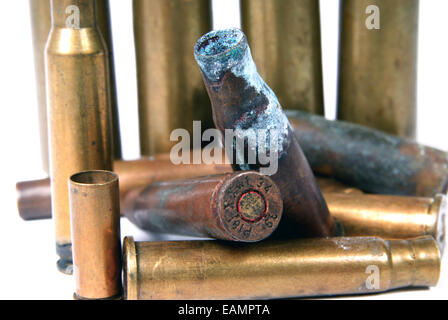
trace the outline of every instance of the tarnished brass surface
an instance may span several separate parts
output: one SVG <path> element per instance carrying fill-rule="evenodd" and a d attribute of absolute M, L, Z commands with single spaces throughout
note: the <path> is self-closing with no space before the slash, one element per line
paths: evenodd
<path fill-rule="evenodd" d="M 134 24 L 137 70 L 140 135 L 141 154 L 145 156 L 149 156 L 169 151 L 176 142 L 170 142 L 170 134 L 174 129 L 183 128 L 192 132 L 193 120 L 202 120 L 202 129 L 213 126 L 210 104 L 201 77 L 194 60 L 193 49 L 195 42 L 202 34 L 211 30 L 211 20 L 210 5 L 208 0 L 134 0 Z"/>
<path fill-rule="evenodd" d="M 45 85 L 45 58 L 44 60 L 45 47 L 51 28 L 51 19 L 50 0 L 29 0 L 34 50 L 34 61 L 36 72 L 36 86 L 38 98 L 38 111 L 42 160 L 44 170 L 49 174 L 48 126 L 47 121 L 46 90 Z M 115 159 L 121 159 L 121 153 L 120 130 L 119 125 L 114 66 L 113 49 L 110 21 L 109 4 L 109 0 L 97 0 L 98 26 L 105 41 L 109 58 L 108 60 L 110 73 L 111 102 L 113 122 L 114 144 L 114 151 Z"/>
<path fill-rule="evenodd" d="M 326 295 L 373 293 L 397 288 L 413 286 L 436 286 L 440 273 L 440 255 L 436 243 L 432 237 L 424 237 L 412 240 L 393 240 L 387 241 L 372 237 L 293 240 L 285 242 L 265 242 L 248 245 L 215 241 L 167 242 L 134 242 L 131 236 L 124 239 L 123 278 L 125 297 L 130 300 L 141 299 L 246 299 L 299 297 Z"/>
<path fill-rule="evenodd" d="M 369 193 L 428 197 L 432 197 L 437 194 L 446 194 L 448 189 L 448 153 L 444 151 L 419 144 L 412 140 L 388 134 L 363 126 L 343 121 L 331 121 L 319 116 L 295 110 L 286 112 L 302 149 L 315 174 L 333 178 L 349 186 L 357 188 Z"/>
<path fill-rule="evenodd" d="M 34 61 L 36 81 L 37 100 L 39 123 L 41 154 L 43 168 L 46 173 L 49 173 L 48 134 L 46 100 L 45 77 L 45 60 L 44 56 L 45 50 L 45 45 L 47 41 L 51 27 L 51 23 L 50 0 L 29 0 L 29 4 L 31 17 L 31 24 L 34 52 Z"/>
<path fill-rule="evenodd" d="M 112 33 L 109 0 L 96 0 L 97 6 L 97 15 L 98 27 L 105 42 L 108 59 L 107 59 L 109 74 L 109 83 L 111 99 L 111 109 L 113 136 L 113 145 L 114 159 L 121 159 L 122 157 L 121 138 L 119 120 L 118 102 L 116 85 L 115 70 L 114 55 Z"/>
<path fill-rule="evenodd" d="M 445 226 L 447 206 L 447 200 L 445 195 L 438 195 L 434 198 L 423 198 L 379 195 L 361 194 L 353 194 L 331 193 L 323 193 L 332 216 L 342 224 L 346 236 L 378 236 L 385 239 L 408 239 L 425 235 L 429 235 L 436 239 L 441 252 L 443 252 L 445 241 Z"/>
<path fill-rule="evenodd" d="M 216 175 L 167 182 L 154 183 L 139 189 L 132 190 L 124 200 L 123 206 L 126 217 L 138 227 L 152 232 L 203 237 L 234 241 L 253 242 L 263 240 L 273 233 L 281 220 L 283 205 L 280 192 L 275 183 L 268 177 L 256 172 L 238 172 Z"/>
<path fill-rule="evenodd" d="M 96 24 L 95 1 L 85 0 L 52 0 L 52 27 L 46 49 L 46 76 L 50 153 L 50 173 L 52 185 L 52 212 L 55 222 L 57 251 L 61 259 L 58 265 L 61 271 L 70 272 L 71 256 L 71 246 L 68 189 L 67 185 L 69 177 L 73 174 L 85 170 L 112 170 L 112 152 L 111 113 L 107 56 L 104 43 Z M 71 5 L 75 5 L 79 8 L 80 16 L 79 28 L 67 28 L 66 21 L 70 15 L 66 13 L 66 8 Z"/>
<path fill-rule="evenodd" d="M 283 107 L 290 109 L 298 109 L 318 114 L 324 114 L 324 106 L 322 72 L 319 1 L 313 0 L 241 0 L 242 28 L 247 36 L 258 71 L 267 84 L 273 89 Z"/>
<path fill-rule="evenodd" d="M 73 254 L 73 272 L 76 284 L 75 297 L 79 299 L 100 299 L 115 298 L 121 294 L 121 252 L 119 186 L 118 176 L 112 172 L 104 171 L 87 171 L 72 175 L 69 182 L 70 193 L 69 191 Z"/>
<path fill-rule="evenodd" d="M 419 0 L 342 0 L 341 5 L 340 21 L 341 19 L 340 38 L 338 104 L 338 119 L 349 121 L 375 128 L 389 133 L 415 139 L 416 129 L 416 91 L 418 15 Z M 366 22 L 373 13 L 366 13 L 366 9 L 373 4 L 379 8 L 380 29 L 367 29 Z"/>
<path fill-rule="evenodd" d="M 224 142 L 227 155 L 232 161 L 233 168 L 237 171 L 253 170 L 263 172 L 268 166 L 259 159 L 267 157 L 268 153 L 276 158 L 268 162 L 273 172 L 268 173 L 281 191 L 285 213 L 278 229 L 278 234 L 291 234 L 304 237 L 324 237 L 336 235 L 339 231 L 331 216 L 306 158 L 274 92 L 270 89 L 257 72 L 246 37 L 241 30 L 235 28 L 209 32 L 198 40 L 195 46 L 195 56 L 202 74 L 212 105 L 214 122 L 224 138 L 230 128 L 234 134 L 235 140 Z M 259 138 L 264 133 L 264 137 L 276 134 L 278 139 L 270 139 L 273 143 L 267 143 L 268 139 Z M 249 161 L 251 154 L 256 161 Z"/>

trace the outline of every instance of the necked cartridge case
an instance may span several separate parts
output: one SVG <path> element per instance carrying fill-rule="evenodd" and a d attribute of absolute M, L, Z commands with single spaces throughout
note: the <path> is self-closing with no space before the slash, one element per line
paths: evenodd
<path fill-rule="evenodd" d="M 119 182 L 116 174 L 106 171 L 88 171 L 75 174 L 69 179 L 69 191 L 73 254 L 73 270 L 76 286 L 75 299 L 112 299 L 120 297 L 122 292 L 121 285 L 121 260 Z"/>
<path fill-rule="evenodd" d="M 177 181 L 155 183 L 143 188 L 131 191 L 125 199 L 124 204 L 124 211 L 128 219 L 140 228 L 153 232 L 213 238 L 232 241 L 253 242 L 263 240 L 273 233 L 279 224 L 282 214 L 282 203 L 280 191 L 272 180 L 268 177 L 255 172 L 238 172 Z"/>
<path fill-rule="evenodd" d="M 34 51 L 34 63 L 35 65 L 38 113 L 39 121 L 41 151 L 43 168 L 49 174 L 48 126 L 47 121 L 46 88 L 45 87 L 45 47 L 51 28 L 51 19 L 50 0 L 29 0 L 30 7 L 31 21 Z M 109 57 L 108 61 L 110 73 L 111 103 L 112 109 L 114 140 L 114 154 L 116 159 L 121 159 L 121 148 L 116 91 L 114 66 L 113 49 L 110 20 L 109 5 L 109 0 L 97 0 L 98 26 L 105 40 Z"/>
<path fill-rule="evenodd" d="M 203 34 L 211 30 L 211 10 L 209 0 L 151 0 L 134 0 L 134 25 L 137 71 L 140 139 L 141 151 L 142 155 L 149 156 L 169 151 L 175 143 L 169 140 L 172 131 L 179 128 L 187 129 L 192 134 L 193 120 L 202 121 L 202 130 L 213 126 L 210 106 L 200 73 L 196 66 L 192 49 L 196 40 Z"/>
<path fill-rule="evenodd" d="M 410 138 L 415 138 L 416 132 L 416 106 L 418 13 L 419 1 L 415 0 L 341 0 L 340 25 L 339 84 L 338 93 L 338 119 L 357 123 L 381 130 L 388 133 Z"/>
<path fill-rule="evenodd" d="M 41 156 L 43 168 L 46 173 L 49 173 L 48 134 L 46 97 L 45 80 L 45 59 L 44 55 L 45 51 L 45 47 L 51 28 L 51 23 L 50 0 L 29 0 L 33 44 L 34 50 L 34 61 L 36 81 L 37 101 L 39 124 L 40 145 L 41 149 Z"/>
<path fill-rule="evenodd" d="M 412 140 L 388 134 L 362 126 L 342 121 L 329 121 L 322 117 L 299 111 L 288 111 L 287 113 L 302 148 L 314 172 L 321 175 L 331 177 L 349 186 L 357 188 L 370 193 L 427 197 L 432 197 L 437 194 L 446 194 L 448 185 L 448 154 L 443 151 L 416 143 Z"/>
<path fill-rule="evenodd" d="M 50 153 L 50 170 L 52 194 L 52 213 L 55 222 L 57 251 L 59 256 L 58 267 L 63 272 L 70 273 L 72 260 L 68 189 L 68 179 L 74 173 L 86 170 L 112 170 L 112 124 L 110 98 L 108 61 L 107 52 L 104 41 L 97 27 L 96 10 L 95 1 L 85 0 L 52 0 L 52 27 L 46 49 L 46 76 Z"/>
<path fill-rule="evenodd" d="M 203 75 L 203 79 L 212 103 L 215 125 L 226 137 L 225 146 L 227 156 L 235 170 L 254 170 L 269 175 L 278 186 L 282 194 L 285 215 L 279 228 L 279 232 L 286 234 L 290 232 L 285 230 L 289 228 L 294 236 L 330 236 L 336 233 L 337 229 L 315 180 L 314 176 L 275 94 L 266 84 L 257 72 L 246 37 L 240 29 L 228 29 L 208 33 L 198 40 L 195 47 L 195 56 Z"/>
<path fill-rule="evenodd" d="M 379 238 L 368 237 L 316 239 L 305 239 L 282 242 L 271 241 L 248 245 L 215 241 L 151 242 L 134 242 L 131 236 L 124 239 L 123 277 L 125 297 L 130 300 L 161 299 L 245 299 L 279 298 L 375 293 L 403 287 L 435 286 L 438 282 L 440 271 L 440 255 L 436 243 L 432 237 L 424 237 L 411 240 L 394 240 L 386 241 Z"/>
<path fill-rule="evenodd" d="M 409 197 L 365 194 L 346 194 L 330 192 L 331 193 L 323 193 L 332 215 L 343 227 L 346 236 L 378 236 L 384 239 L 408 239 L 426 235 L 432 236 L 437 241 L 440 251 L 443 252 L 445 244 L 445 232 L 447 204 L 446 196 L 442 195 L 437 195 L 433 198 Z"/>
<path fill-rule="evenodd" d="M 297 109 L 323 115 L 324 109 L 321 51 L 320 18 L 319 1 L 313 0 L 241 0 L 242 28 L 248 39 L 256 65 L 261 76 L 276 94 L 281 104 L 289 109 Z"/>

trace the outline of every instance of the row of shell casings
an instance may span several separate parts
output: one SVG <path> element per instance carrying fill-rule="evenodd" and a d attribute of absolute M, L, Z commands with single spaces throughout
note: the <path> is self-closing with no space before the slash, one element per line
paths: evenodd
<path fill-rule="evenodd" d="M 116 161 L 114 166 L 120 180 L 121 213 L 140 228 L 153 232 L 179 234 L 202 237 L 211 237 L 234 240 L 238 239 L 238 235 L 235 231 L 236 236 L 222 225 L 215 224 L 221 220 L 215 217 L 224 217 L 223 203 L 229 195 L 231 182 L 217 183 L 217 181 L 228 180 L 246 185 L 248 180 L 251 184 L 242 190 L 259 190 L 245 198 L 246 193 L 241 193 L 241 197 L 232 198 L 234 206 L 244 216 L 245 203 L 262 205 L 257 207 L 262 216 L 261 224 L 267 222 L 270 212 L 266 208 L 270 204 L 264 199 L 269 199 L 272 194 L 277 195 L 276 187 L 267 191 L 259 188 L 255 181 L 269 181 L 269 178 L 252 173 L 249 176 L 257 180 L 246 179 L 247 174 L 242 173 L 235 176 L 228 176 L 232 171 L 231 165 L 174 165 L 164 154 L 152 159 L 143 159 L 132 161 Z M 427 235 L 431 235 L 437 240 L 442 252 L 444 247 L 446 206 L 445 196 L 440 194 L 433 197 L 392 196 L 367 194 L 358 189 L 346 186 L 332 179 L 318 178 L 318 184 L 323 193 L 331 214 L 340 222 L 347 236 L 378 236 L 388 239 L 404 239 Z M 19 213 L 26 220 L 51 218 L 51 203 L 50 180 L 23 182 L 17 185 L 19 197 L 18 202 Z M 246 219 L 239 218 L 241 224 L 251 225 L 248 217 L 254 214 L 254 210 L 246 214 Z M 277 207 L 269 207 L 280 219 L 281 207 L 277 200 Z M 267 236 L 274 227 L 258 235 L 258 241 Z M 279 219 L 273 219 L 277 226 Z M 196 178 L 210 176 L 214 178 Z M 246 203 L 244 199 L 254 201 Z M 209 227 L 214 223 L 215 228 Z M 216 206 L 211 208 L 216 201 Z"/>
<path fill-rule="evenodd" d="M 104 47 L 92 33 L 87 34 L 73 29 L 73 41 L 83 35 L 83 42 L 105 54 L 86 51 L 81 52 L 90 62 L 67 62 L 77 55 L 75 43 L 70 43 L 71 49 L 59 55 L 64 50 L 62 33 L 55 32 L 62 26 L 56 25 L 49 42 L 47 67 L 48 81 L 55 83 L 59 80 L 50 76 L 65 73 L 64 78 L 73 77 L 76 81 L 66 81 L 71 88 L 54 85 L 48 85 L 51 98 L 48 102 L 52 122 L 61 123 L 62 119 L 79 119 L 69 125 L 50 125 L 54 172 L 53 177 L 55 188 L 54 204 L 56 215 L 63 217 L 57 227 L 58 251 L 65 257 L 70 256 L 69 247 L 68 201 L 64 184 L 69 173 L 85 169 L 110 169 L 109 145 L 113 144 L 116 158 L 120 155 L 112 47 L 107 0 L 98 0 L 98 27 L 106 43 Z M 172 130 L 179 127 L 191 128 L 193 118 L 202 120 L 204 130 L 212 125 L 209 101 L 191 51 L 193 44 L 200 35 L 211 29 L 210 5 L 208 0 L 188 1 L 177 0 L 163 1 L 148 1 L 134 0 L 134 25 L 136 49 L 141 147 L 143 155 L 151 155 L 168 150 L 172 145 L 168 138 Z M 415 102 L 412 95 L 414 83 L 417 1 L 409 5 L 396 0 L 393 5 L 385 1 L 374 2 L 381 10 L 384 29 L 365 31 L 365 14 L 352 14 L 365 4 L 353 1 L 343 1 L 340 20 L 351 22 L 350 28 L 341 23 L 341 72 L 340 101 L 341 118 L 366 124 L 381 123 L 393 123 L 379 128 L 403 135 L 414 130 Z M 318 1 L 256 1 L 244 0 L 242 4 L 243 28 L 248 35 L 259 71 L 278 95 L 281 103 L 289 109 L 302 109 L 317 113 L 323 113 L 323 105 L 319 13 Z M 40 102 L 42 133 L 42 145 L 46 146 L 46 111 L 43 50 L 50 27 L 50 14 L 49 1 L 31 1 Z M 97 117 L 87 117 L 81 108 L 75 108 L 76 113 L 68 114 L 63 106 L 68 103 L 79 106 L 83 105 L 98 104 Z M 53 13 L 60 16 L 60 22 L 66 22 L 69 14 L 64 10 L 74 3 L 67 1 L 53 1 L 60 8 Z M 413 26 L 412 31 L 399 36 L 403 43 L 398 44 L 391 39 L 396 39 L 403 21 Z M 80 149 L 88 142 L 91 151 L 83 157 L 64 151 Z M 387 55 L 377 55 L 378 45 L 387 43 Z M 91 83 L 97 84 L 97 90 L 78 95 Z M 355 65 L 352 52 L 359 52 L 361 47 L 364 53 Z M 388 72 L 392 69 L 384 67 L 371 69 L 375 65 L 394 66 L 393 82 Z M 107 104 L 111 107 L 112 125 L 107 125 Z M 89 133 L 86 128 L 94 127 L 95 123 L 104 129 Z M 372 119 L 386 114 L 387 121 L 373 121 Z M 110 142 L 105 137 L 110 130 L 115 138 Z M 375 79 L 375 86 L 359 79 Z M 61 92 L 74 92 L 73 97 L 69 97 Z M 83 8 L 80 13 L 83 17 L 89 16 Z M 78 132 L 86 132 L 82 138 L 78 139 Z M 388 129 L 397 126 L 411 129 Z M 68 171 L 57 169 L 58 163 Z M 49 152 L 43 147 L 44 157 Z M 107 157 L 100 160 L 102 152 Z M 75 70 L 82 70 L 79 77 Z M 410 85 L 404 89 L 398 85 Z M 365 120 L 354 119 L 358 115 Z M 387 88 L 380 86 L 387 83 Z"/>
<path fill-rule="evenodd" d="M 415 128 L 416 57 L 418 21 L 418 1 L 360 1 L 342 0 L 341 5 L 341 33 L 340 76 L 338 118 L 370 126 L 390 133 L 414 138 Z M 174 128 L 191 128 L 193 119 L 202 120 L 204 129 L 212 126 L 210 105 L 192 54 L 191 49 L 197 39 L 212 28 L 209 0 L 188 1 L 180 0 L 150 1 L 134 0 L 134 23 L 137 63 L 141 148 L 142 154 L 147 156 L 162 152 L 167 152 L 172 145 L 168 138 Z M 241 4 L 242 10 L 242 28 L 246 32 L 260 74 L 274 90 L 283 106 L 319 114 L 324 114 L 319 3 L 313 0 L 299 1 L 243 0 Z M 48 172 L 48 159 L 44 55 L 44 49 L 51 26 L 50 11 L 50 0 L 30 1 L 32 19 L 39 101 L 43 162 Z M 111 100 L 114 128 L 114 147 L 116 159 L 121 154 L 114 74 L 112 41 L 107 0 L 98 0 L 98 26 L 106 42 L 110 75 Z M 368 29 L 365 24 L 369 16 L 365 9 L 373 5 L 379 9 L 380 29 Z"/>
<path fill-rule="evenodd" d="M 436 241 L 429 235 L 417 237 L 411 240 L 385 240 L 374 237 L 347 237 L 267 241 L 254 244 L 232 241 L 213 241 L 135 242 L 132 237 L 125 237 L 123 244 L 123 256 L 120 241 L 120 213 L 118 177 L 115 173 L 104 171 L 88 171 L 73 175 L 70 180 L 70 204 L 72 228 L 74 274 L 76 281 L 76 297 L 80 299 L 95 299 L 118 298 L 123 294 L 125 299 L 237 299 L 298 297 L 343 294 L 375 293 L 403 287 L 437 285 L 440 273 L 440 252 Z M 226 203 L 235 203 L 235 198 L 225 193 L 249 181 L 259 184 L 264 178 L 262 189 L 273 181 L 256 173 L 244 172 L 198 178 L 166 184 L 155 184 L 153 191 L 160 202 L 169 201 L 170 191 L 188 193 L 192 192 L 194 201 L 201 201 L 194 193 L 212 196 L 217 193 L 224 193 L 222 202 L 215 206 L 204 198 L 200 206 L 204 211 L 225 209 Z M 154 210 L 153 217 L 146 217 L 147 222 L 160 228 L 176 228 L 176 221 L 184 223 L 176 230 L 202 230 L 201 223 L 178 215 L 184 214 L 171 212 L 160 213 Z M 261 212 L 258 197 L 261 193 L 247 201 L 253 205 L 239 204 L 233 207 L 242 217 L 254 219 L 254 212 Z M 431 202 L 415 198 L 412 206 L 401 198 L 402 207 L 410 211 L 432 206 Z M 223 233 L 227 226 L 217 228 L 217 223 L 210 219 L 207 223 L 213 235 L 226 239 Z M 343 197 L 353 193 L 331 183 L 331 189 L 342 193 L 329 194 L 334 197 Z M 274 191 L 264 203 L 282 207 Z M 200 183 L 209 188 L 212 184 L 220 187 L 210 192 L 200 188 Z M 271 216 L 281 208 L 275 207 L 266 213 Z M 408 223 L 413 212 L 396 214 L 408 214 Z M 186 205 L 182 210 L 188 216 Z M 123 279 L 120 273 L 123 265 Z"/>

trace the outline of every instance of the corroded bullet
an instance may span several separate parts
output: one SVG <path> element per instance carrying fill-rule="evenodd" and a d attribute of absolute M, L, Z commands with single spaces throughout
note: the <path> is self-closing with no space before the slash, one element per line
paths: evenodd
<path fill-rule="evenodd" d="M 314 172 L 322 175 L 331 177 L 349 186 L 357 188 L 370 193 L 427 197 L 432 197 L 437 194 L 446 194 L 448 185 L 448 156 L 446 152 L 418 144 L 411 140 L 386 134 L 376 130 L 342 121 L 329 121 L 322 117 L 299 111 L 287 111 L 288 115 L 300 144 Z"/>
<path fill-rule="evenodd" d="M 258 170 L 269 175 L 278 186 L 282 194 L 285 214 L 278 231 L 285 234 L 290 232 L 280 230 L 289 228 L 295 236 L 331 236 L 337 232 L 337 228 L 330 214 L 307 161 L 273 91 L 265 83 L 257 72 L 245 35 L 238 28 L 209 32 L 195 44 L 195 57 L 202 72 L 204 81 L 212 104 L 215 124 L 225 137 L 231 128 L 232 139 L 225 142 L 226 152 L 235 170 Z"/>
<path fill-rule="evenodd" d="M 121 296 L 121 252 L 119 186 L 118 176 L 112 172 L 102 171 L 88 171 L 75 174 L 69 180 L 69 191 L 73 254 L 73 270 L 76 286 L 75 299 L 113 299 Z"/>
<path fill-rule="evenodd" d="M 59 257 L 58 266 L 62 272 L 70 273 L 72 260 L 69 211 L 68 180 L 72 174 L 85 170 L 112 170 L 112 125 L 107 54 L 104 41 L 97 27 L 95 1 L 85 0 L 52 0 L 52 27 L 46 49 L 46 76 L 50 153 L 50 170 L 52 194 L 52 214 L 54 218 L 56 230 L 56 246 Z"/>
<path fill-rule="evenodd" d="M 340 14 L 340 40 L 338 101 L 338 119 L 357 123 L 381 130 L 388 133 L 410 138 L 415 138 L 416 130 L 416 117 L 418 14 L 419 0 L 342 0 Z"/>
<path fill-rule="evenodd" d="M 247 36 L 258 71 L 261 76 L 276 94 L 281 104 L 289 109 L 297 109 L 318 114 L 324 114 L 321 47 L 319 0 L 241 0 L 242 28 Z"/>
<path fill-rule="evenodd" d="M 282 215 L 282 202 L 280 192 L 274 182 L 268 177 L 255 172 L 240 172 L 167 182 L 155 183 L 143 188 L 131 191 L 125 199 L 124 204 L 124 209 L 126 217 L 140 228 L 153 232 L 213 238 L 234 241 L 253 242 L 265 239 L 276 229 Z"/>
<path fill-rule="evenodd" d="M 120 176 L 120 197 L 122 201 L 130 190 L 143 187 L 155 182 L 167 181 L 192 178 L 196 177 L 228 173 L 232 172 L 231 166 L 227 164 L 176 165 L 171 162 L 168 155 L 164 154 L 151 158 L 145 158 L 129 161 L 114 161 L 114 171 Z M 51 219 L 51 191 L 49 178 L 40 180 L 20 182 L 16 184 L 18 199 L 17 199 L 19 215 L 25 220 Z"/>
<path fill-rule="evenodd" d="M 224 243 L 217 241 L 147 242 L 134 242 L 131 236 L 124 239 L 123 277 L 125 297 L 129 300 L 162 299 L 249 299 L 300 297 L 327 295 L 366 294 L 386 291 L 397 288 L 431 286 L 437 285 L 440 274 L 440 255 L 436 243 L 432 237 L 424 237 L 412 240 L 393 240 L 387 241 L 371 237 L 315 239 L 305 239 L 282 242 L 265 242 L 254 244 Z"/>
<path fill-rule="evenodd" d="M 343 227 L 346 236 L 378 236 L 385 239 L 408 239 L 426 235 L 432 236 L 437 242 L 441 252 L 443 252 L 445 244 L 445 228 L 447 205 L 447 200 L 445 195 L 438 195 L 433 198 L 428 198 L 393 196 L 364 194 L 345 194 L 329 192 L 331 193 L 323 193 L 331 213 Z"/>
<path fill-rule="evenodd" d="M 134 0 L 133 5 L 137 72 L 139 115 L 141 153 L 145 156 L 150 156 L 169 151 L 175 143 L 169 140 L 172 131 L 179 128 L 187 129 L 192 132 L 193 120 L 201 120 L 203 130 L 213 125 L 209 100 L 202 82 L 200 73 L 196 66 L 192 49 L 196 40 L 203 34 L 212 29 L 210 5 L 209 0 Z"/>
<path fill-rule="evenodd" d="M 46 90 L 45 83 L 45 60 L 44 56 L 46 43 L 51 29 L 51 19 L 50 0 L 29 0 L 30 8 L 32 32 L 34 51 L 34 63 L 35 65 L 38 113 L 39 121 L 41 152 L 44 171 L 49 173 L 48 127 L 47 122 Z M 109 0 L 97 0 L 98 26 L 105 41 L 109 58 L 108 60 L 110 73 L 111 103 L 113 120 L 114 144 L 114 154 L 116 159 L 121 159 L 121 148 L 116 91 L 114 66 L 113 49 L 110 20 L 109 5 Z"/>

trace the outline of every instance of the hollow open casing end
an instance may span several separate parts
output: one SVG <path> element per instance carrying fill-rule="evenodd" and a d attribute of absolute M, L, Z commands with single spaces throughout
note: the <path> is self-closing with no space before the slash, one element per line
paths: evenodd
<path fill-rule="evenodd" d="M 70 191 L 69 195 L 70 205 L 71 227 L 73 258 L 73 272 L 76 284 L 76 292 L 75 297 L 79 299 L 115 299 L 121 295 L 121 258 L 120 225 L 119 188 L 118 177 L 114 172 L 96 170 L 94 171 L 86 171 L 72 175 L 69 182 Z"/>

